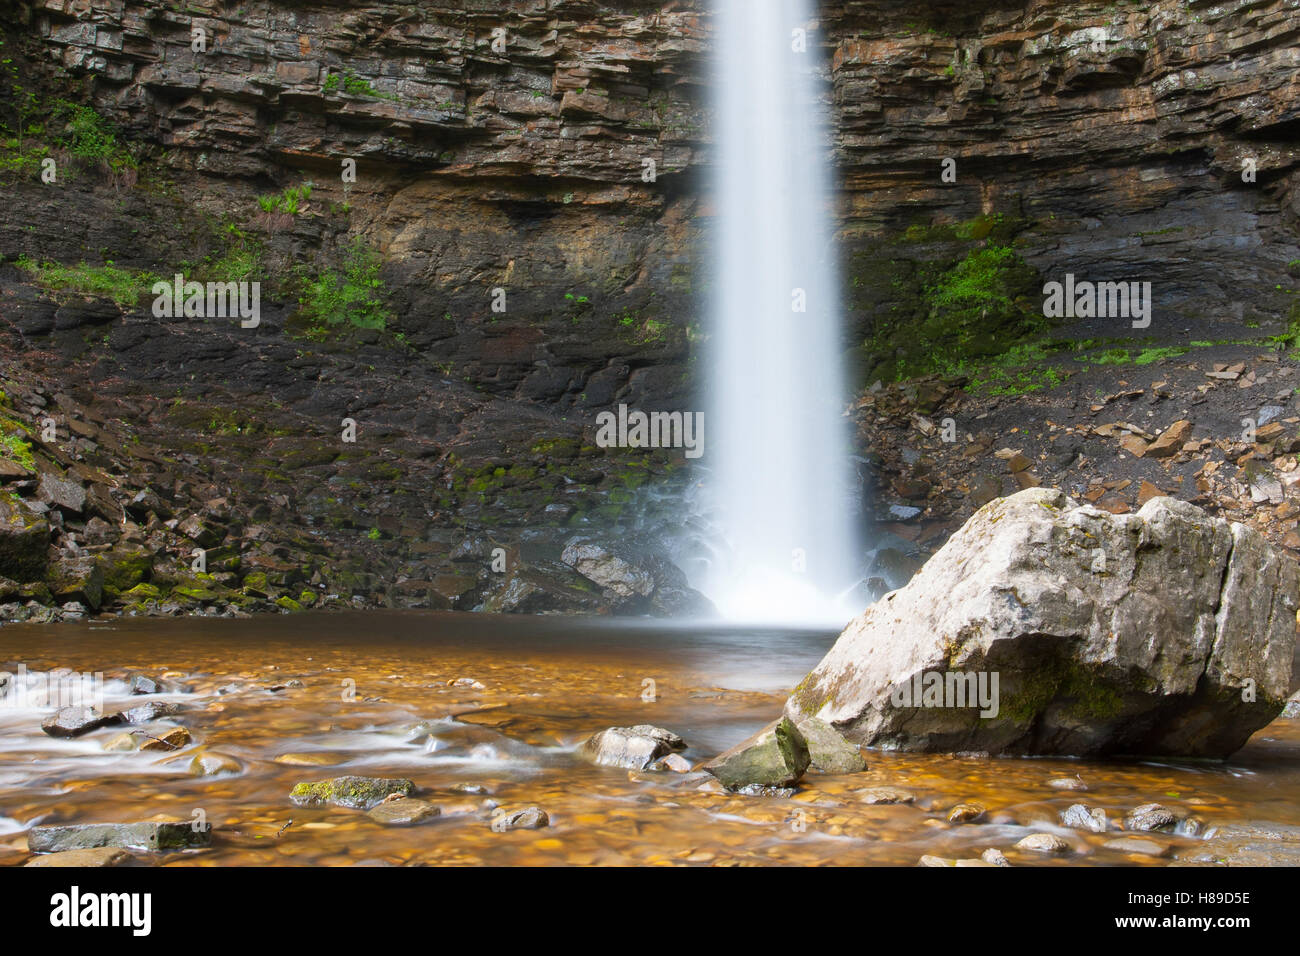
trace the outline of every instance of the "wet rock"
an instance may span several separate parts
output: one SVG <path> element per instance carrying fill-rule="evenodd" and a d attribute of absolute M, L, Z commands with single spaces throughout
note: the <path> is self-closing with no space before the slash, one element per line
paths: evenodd
<path fill-rule="evenodd" d="M 1167 855 L 1173 847 L 1167 845 L 1162 845 L 1151 840 L 1138 837 L 1121 837 L 1107 841 L 1102 845 L 1106 849 L 1127 853 L 1138 854 L 1147 856 L 1160 857 Z"/>
<path fill-rule="evenodd" d="M 1054 854 L 1063 854 L 1071 852 L 1071 847 L 1069 843 L 1053 834 L 1045 833 L 1036 833 L 1025 837 L 1015 844 L 1016 849 L 1024 851 Z"/>
<path fill-rule="evenodd" d="M 831 726 L 813 717 L 804 717 L 796 722 L 797 729 L 808 747 L 811 769 L 829 774 L 862 772 L 867 769 L 867 761 L 857 746 L 847 740 Z"/>
<path fill-rule="evenodd" d="M 946 818 L 949 823 L 960 824 L 975 822 L 984 817 L 986 809 L 982 804 L 974 803 L 960 803 L 950 809 Z"/>
<path fill-rule="evenodd" d="M 192 742 L 192 738 L 188 730 L 183 727 L 174 727 L 154 734 L 148 734 L 141 732 L 134 732 L 139 736 L 143 738 L 140 744 L 140 751 L 164 751 L 168 752 L 184 748 Z"/>
<path fill-rule="evenodd" d="M 44 825 L 31 828 L 28 833 L 28 846 L 34 852 L 54 852 L 109 847 L 131 848 L 152 851 L 204 847 L 211 844 L 211 828 L 196 830 L 190 822 L 141 822 L 134 823 L 81 824 L 75 825 Z"/>
<path fill-rule="evenodd" d="M 678 754 L 674 753 L 662 758 L 651 765 L 650 769 L 655 771 L 685 774 L 691 772 L 692 764 Z"/>
<path fill-rule="evenodd" d="M 99 847 L 90 849 L 66 850 L 35 857 L 24 865 L 28 867 L 61 867 L 96 868 L 120 866 L 133 862 L 134 856 L 119 847 Z"/>
<path fill-rule="evenodd" d="M 62 707 L 55 713 L 46 717 L 42 722 L 42 730 L 49 736 L 63 738 L 77 737 L 105 726 L 120 724 L 122 720 L 120 714 L 105 714 L 91 707 L 77 706 Z"/>
<path fill-rule="evenodd" d="M 685 743 L 682 738 L 668 730 L 650 725 L 639 725 L 631 727 L 612 727 L 595 734 L 577 748 L 576 754 L 579 758 L 598 765 L 638 770 L 646 769 L 654 762 L 670 753 L 685 749 Z"/>
<path fill-rule="evenodd" d="M 197 776 L 215 776 L 227 774 L 238 774 L 243 772 L 243 764 L 236 758 L 226 754 L 212 751 L 196 755 L 189 764 L 190 773 Z"/>
<path fill-rule="evenodd" d="M 731 791 L 737 794 L 747 796 L 775 798 L 791 798 L 796 792 L 795 788 L 788 787 L 781 787 L 756 784 L 749 784 Z"/>
<path fill-rule="evenodd" d="M 1138 807 L 1129 813 L 1125 819 L 1125 827 L 1131 831 L 1147 831 L 1171 828 L 1177 823 L 1177 819 L 1173 812 L 1158 804 L 1147 804 Z"/>
<path fill-rule="evenodd" d="M 1048 781 L 1048 786 L 1054 789 L 1070 791 L 1086 791 L 1088 788 L 1082 779 L 1077 777 L 1065 777 L 1055 778 Z"/>
<path fill-rule="evenodd" d="M 165 678 L 156 678 L 141 674 L 132 674 L 129 684 L 130 694 L 137 695 L 170 694 L 184 691 L 184 686 L 178 681 Z"/>
<path fill-rule="evenodd" d="M 871 805 L 906 804 L 912 804 L 915 800 L 915 796 L 906 791 L 890 787 L 879 787 L 860 791 L 857 796 L 862 802 Z"/>
<path fill-rule="evenodd" d="M 180 704 L 172 702 L 150 701 L 122 711 L 119 716 L 128 724 L 135 725 L 146 724 L 163 718 L 175 716 L 181 712 L 183 708 Z"/>
<path fill-rule="evenodd" d="M 992 753 L 1095 755 L 1154 754 L 1221 756 L 1231 753 L 1279 713 L 1288 695 L 1300 577 L 1296 564 L 1252 529 L 1213 518 L 1191 504 L 1164 497 L 1152 499 L 1136 514 L 1113 515 L 1090 506 L 1078 507 L 1059 491 L 1032 489 L 986 505 L 951 538 L 908 585 L 872 605 L 846 628 L 831 651 L 786 702 L 788 717 L 813 716 L 833 725 L 851 741 L 866 746 L 922 751 L 986 750 Z M 970 705 L 971 682 L 980 675 L 999 675 L 996 713 Z M 894 695 L 937 674 L 944 706 L 927 706 Z"/>
<path fill-rule="evenodd" d="M 1060 813 L 1060 820 L 1062 825 L 1067 827 L 1101 833 L 1107 830 L 1108 824 L 1105 812 L 1100 808 L 1089 808 L 1081 804 L 1075 804 Z"/>
<path fill-rule="evenodd" d="M 438 806 L 418 798 L 400 797 L 396 799 L 388 798 L 367 812 L 367 816 L 376 822 L 390 826 L 402 826 L 413 825 L 439 816 L 442 812 Z"/>
<path fill-rule="evenodd" d="M 107 752 L 134 752 L 139 750 L 140 738 L 134 732 L 124 732 L 116 735 L 104 742 L 103 749 Z"/>
<path fill-rule="evenodd" d="M 793 722 L 786 718 L 781 718 L 764 728 L 752 737 L 704 764 L 701 768 L 716 777 L 723 786 L 730 790 L 737 790 L 750 785 L 773 787 L 789 787 L 799 780 L 810 764 L 810 758 L 806 744 Z"/>
<path fill-rule="evenodd" d="M 984 850 L 981 855 L 981 859 L 993 866 L 1008 867 L 1011 865 L 1001 850 L 994 848 L 989 848 Z"/>
<path fill-rule="evenodd" d="M 506 832 L 519 829 L 537 829 L 549 826 L 549 816 L 545 811 L 537 807 L 530 807 L 513 811 L 503 811 L 492 818 L 490 826 L 494 832 Z"/>
<path fill-rule="evenodd" d="M 394 793 L 411 796 L 415 789 L 413 782 L 407 779 L 375 778 L 356 776 L 343 776 L 322 781 L 298 783 L 291 791 L 290 798 L 295 805 L 303 807 L 337 806 L 355 809 L 369 810 Z"/>

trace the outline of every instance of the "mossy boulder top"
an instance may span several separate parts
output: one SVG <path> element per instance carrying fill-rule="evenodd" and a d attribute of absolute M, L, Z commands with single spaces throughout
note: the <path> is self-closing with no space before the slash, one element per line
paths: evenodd
<path fill-rule="evenodd" d="M 785 710 L 795 721 L 816 716 L 854 743 L 875 748 L 927 751 L 1089 755 L 1117 754 L 1227 756 L 1280 713 L 1289 695 L 1300 587 L 1297 565 L 1250 528 L 1211 517 L 1193 505 L 1167 497 L 1153 498 L 1137 514 L 1115 515 L 1076 503 L 1059 491 L 1035 488 L 987 504 L 902 588 L 883 597 L 847 626 L 832 649 L 790 696 Z"/>

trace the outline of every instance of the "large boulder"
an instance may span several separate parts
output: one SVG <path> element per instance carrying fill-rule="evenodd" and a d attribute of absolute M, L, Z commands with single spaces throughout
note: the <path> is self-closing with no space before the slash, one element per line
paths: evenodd
<path fill-rule="evenodd" d="M 1288 695 L 1295 644 L 1300 575 L 1294 562 L 1248 527 L 1215 519 L 1192 505 L 1169 498 L 1153 498 L 1137 514 L 1115 515 L 1075 503 L 1057 490 L 1030 489 L 982 507 L 908 585 L 876 602 L 847 627 L 829 653 L 788 698 L 787 714 L 793 718 L 817 717 L 857 744 L 885 749 L 1043 754 L 1143 754 L 1227 756 L 1280 713 Z"/>

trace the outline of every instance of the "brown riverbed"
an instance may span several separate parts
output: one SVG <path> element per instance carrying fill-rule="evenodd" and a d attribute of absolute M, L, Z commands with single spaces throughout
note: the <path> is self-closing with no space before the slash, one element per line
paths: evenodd
<path fill-rule="evenodd" d="M 1172 862 L 1295 863 L 1300 819 L 1300 720 L 1277 720 L 1228 763 L 1177 761 L 1112 762 L 870 754 L 866 773 L 838 776 L 807 775 L 792 799 L 723 794 L 694 776 L 589 767 L 571 756 L 574 745 L 605 726 L 653 723 L 683 735 L 694 763 L 738 741 L 779 714 L 785 692 L 823 655 L 834 634 L 653 623 L 399 612 L 220 620 L 172 619 L 7 627 L 0 631 L 0 661 L 105 673 L 109 708 L 145 699 L 119 697 L 127 672 L 174 675 L 189 685 L 180 721 L 195 741 L 178 752 L 108 752 L 103 745 L 122 731 L 111 727 L 68 742 L 41 733 L 41 711 L 0 707 L 0 866 L 27 862 L 26 827 L 41 823 L 191 819 L 200 810 L 214 826 L 212 848 L 138 859 L 165 865 L 544 864 L 915 865 L 923 855 L 969 859 L 995 846 L 1015 865 L 1167 865 Z M 288 800 L 294 783 L 345 774 L 409 778 L 444 815 L 413 827 L 386 827 L 351 809 L 303 810 Z M 1157 802 L 1202 822 L 1201 834 L 1147 834 L 1162 856 L 1104 847 L 1117 837 L 1064 829 L 1055 822 L 1060 811 L 1077 802 L 1104 808 L 1113 820 L 1142 803 Z M 496 833 L 488 825 L 495 809 L 540 806 L 551 816 L 548 829 Z M 1074 852 L 1059 858 L 1014 850 L 1014 843 L 1032 832 L 1053 832 L 1069 841 Z M 241 772 L 210 777 L 192 775 L 189 765 L 201 751 L 237 759 Z M 987 808 L 977 823 L 949 824 L 947 811 L 963 801 Z M 882 786 L 905 791 L 912 803 L 870 803 Z M 1078 775 L 1087 792 L 1057 791 L 1047 781 Z"/>

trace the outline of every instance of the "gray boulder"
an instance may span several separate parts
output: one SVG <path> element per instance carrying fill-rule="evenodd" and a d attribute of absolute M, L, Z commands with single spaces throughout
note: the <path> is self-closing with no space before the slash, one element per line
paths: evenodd
<path fill-rule="evenodd" d="M 1144 754 L 1227 756 L 1280 713 L 1289 693 L 1300 579 L 1296 564 L 1252 529 L 1210 517 L 1190 504 L 1164 497 L 1151 500 L 1137 513 L 1117 516 L 1073 502 L 1057 490 L 1031 489 L 982 507 L 908 585 L 875 603 L 847 627 L 829 653 L 789 697 L 785 713 L 796 720 L 817 717 L 857 744 L 885 749 L 1035 754 Z"/>
<path fill-rule="evenodd" d="M 644 770 L 668 754 L 685 749 L 685 742 L 676 734 L 661 728 L 650 725 L 638 725 L 631 727 L 611 727 L 594 735 L 579 746 L 575 752 L 578 757 L 593 764 L 637 770 Z"/>

